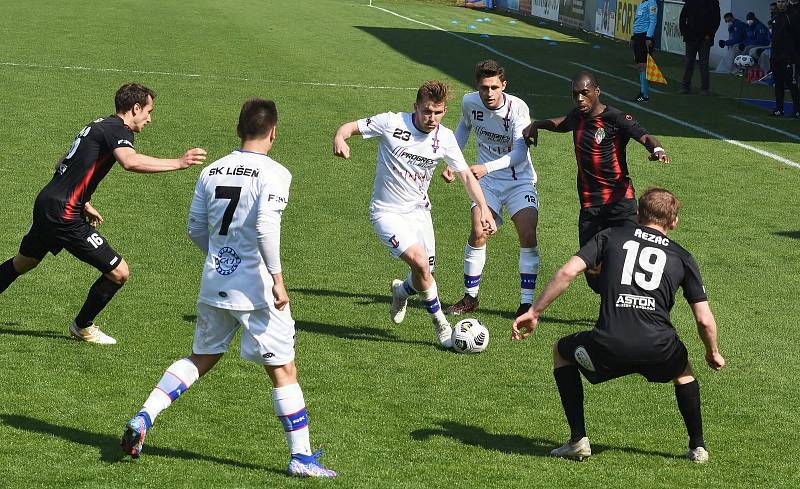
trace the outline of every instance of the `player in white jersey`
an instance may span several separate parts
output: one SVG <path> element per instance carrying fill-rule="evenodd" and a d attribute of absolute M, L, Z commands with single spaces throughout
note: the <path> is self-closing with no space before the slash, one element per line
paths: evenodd
<path fill-rule="evenodd" d="M 343 124 L 337 131 L 334 138 L 334 155 L 348 159 L 351 151 L 345 140 L 358 133 L 365 138 L 380 137 L 379 143 L 374 188 L 370 206 L 370 216 L 375 232 L 394 257 L 398 257 L 410 266 L 410 271 L 405 280 L 393 280 L 391 287 L 393 299 L 390 313 L 392 321 L 398 324 L 405 318 L 407 298 L 418 292 L 432 318 L 439 342 L 444 348 L 450 348 L 452 330 L 441 309 L 436 283 L 432 275 L 435 264 L 435 241 L 430 213 L 431 207 L 427 192 L 437 164 L 442 159 L 459 176 L 472 200 L 477 204 L 478 224 L 485 233 L 492 234 L 495 229 L 495 223 L 478 184 L 464 159 L 453 132 L 440 124 L 447 110 L 448 87 L 439 81 L 427 81 L 418 91 L 413 113 L 385 113 Z"/>
<path fill-rule="evenodd" d="M 128 422 L 121 444 L 124 452 L 136 458 L 140 455 L 145 437 L 159 413 L 168 407 L 200 377 L 210 370 L 224 354 L 238 329 L 243 328 L 241 339 L 241 357 L 263 365 L 273 384 L 273 407 L 284 428 L 291 455 L 287 473 L 295 476 L 332 477 L 337 475 L 319 462 L 320 450 L 312 454 L 309 437 L 308 420 L 302 391 L 298 383 L 294 357 L 294 321 L 291 316 L 280 260 L 280 228 L 282 213 L 287 205 L 291 176 L 288 170 L 268 156 L 276 136 L 277 110 L 273 101 L 252 98 L 243 104 L 237 129 L 242 142 L 241 148 L 215 162 L 204 169 L 196 186 L 190 210 L 188 230 L 190 238 L 206 255 L 198 299 L 196 327 L 191 355 L 171 364 L 136 416 Z"/>
<path fill-rule="evenodd" d="M 478 163 L 469 168 L 479 181 L 488 205 L 498 225 L 502 224 L 502 208 L 505 206 L 516 228 L 519 240 L 520 305 L 515 316 L 525 313 L 531 306 L 540 263 L 540 258 L 536 235 L 538 212 L 537 178 L 522 131 L 530 124 L 529 107 L 520 98 L 504 93 L 507 83 L 503 68 L 494 60 L 485 60 L 476 66 L 476 91 L 463 96 L 461 118 L 455 134 L 461 150 L 466 146 L 471 132 L 475 134 L 478 150 Z M 481 277 L 486 260 L 486 243 L 488 235 L 483 231 L 479 219 L 480 215 L 473 203 L 472 216 L 472 230 L 465 247 L 464 268 L 464 297 L 447 309 L 447 313 L 457 315 L 475 311 L 479 305 L 478 295 Z M 448 183 L 453 180 L 452 173 L 445 169 L 443 176 Z"/>

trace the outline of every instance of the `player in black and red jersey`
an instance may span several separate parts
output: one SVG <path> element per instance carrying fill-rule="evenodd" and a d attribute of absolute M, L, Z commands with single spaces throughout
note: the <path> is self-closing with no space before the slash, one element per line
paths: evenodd
<path fill-rule="evenodd" d="M 512 340 L 519 340 L 529 336 L 546 308 L 559 296 L 580 273 L 601 263 L 600 287 L 601 303 L 599 317 L 593 329 L 561 338 L 554 346 L 554 376 L 571 432 L 570 441 L 550 452 L 555 456 L 582 459 L 592 454 L 584 423 L 583 391 L 579 370 L 592 385 L 637 372 L 651 382 L 674 382 L 676 399 L 689 435 L 689 458 L 696 463 L 707 462 L 708 456 L 703 438 L 699 385 L 693 375 L 686 348 L 669 320 L 677 289 L 681 287 L 695 317 L 699 335 L 706 349 L 705 360 L 712 369 L 719 370 L 726 364 L 717 346 L 717 329 L 696 262 L 690 253 L 666 236 L 677 224 L 680 203 L 670 191 L 652 187 L 639 198 L 638 226 L 609 228 L 597 234 L 555 274 L 529 312 L 517 319 L 512 326 Z"/>
<path fill-rule="evenodd" d="M 598 232 L 609 227 L 635 224 L 636 210 L 635 192 L 628 170 L 626 155 L 626 147 L 630 139 L 638 141 L 651 153 L 650 160 L 669 163 L 670 159 L 657 139 L 648 133 L 631 115 L 600 102 L 600 88 L 595 76 L 586 70 L 572 77 L 572 94 L 576 107 L 564 117 L 535 121 L 525 131 L 526 142 L 537 146 L 539 129 L 557 132 L 572 132 L 578 167 L 577 185 L 581 206 L 579 221 L 579 242 L 582 247 Z M 600 270 L 587 271 L 587 282 L 594 291 L 598 291 L 597 277 Z"/>
<path fill-rule="evenodd" d="M 133 147 L 134 134 L 139 132 L 150 122 L 155 92 L 140 84 L 126 84 L 117 91 L 115 98 L 116 114 L 94 120 L 80 131 L 65 156 L 58 161 L 53 178 L 40 192 L 35 200 L 32 225 L 22 241 L 18 254 L 0 265 L 0 294 L 21 275 L 36 267 L 48 252 L 56 254 L 65 249 L 79 259 L 97 268 L 102 274 L 91 287 L 86 301 L 70 327 L 71 334 L 81 340 L 102 344 L 115 344 L 116 340 L 102 332 L 92 321 L 128 279 L 129 271 L 127 263 L 95 228 L 104 221 L 102 215 L 89 204 L 93 192 L 115 163 L 119 162 L 125 170 L 144 173 L 154 173 L 187 168 L 204 161 L 206 152 L 199 148 L 189 149 L 178 159 L 160 159 L 137 153 Z"/>

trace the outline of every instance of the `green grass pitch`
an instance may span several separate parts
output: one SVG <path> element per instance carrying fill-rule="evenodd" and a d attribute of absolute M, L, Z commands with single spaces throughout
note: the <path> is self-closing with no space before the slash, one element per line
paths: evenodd
<path fill-rule="evenodd" d="M 415 303 L 402 326 L 390 325 L 388 283 L 405 272 L 374 237 L 367 216 L 377 143 L 353 138 L 351 160 L 332 157 L 332 135 L 340 123 L 381 112 L 409 110 L 418 84 L 427 79 L 445 79 L 457 93 L 444 124 L 455 129 L 461 95 L 469 91 L 474 63 L 492 56 L 506 65 L 510 91 L 526 99 L 536 119 L 563 115 L 572 107 L 567 82 L 530 66 L 569 77 L 584 63 L 629 80 L 637 79 L 627 45 L 533 21 L 453 7 L 449 3 L 377 0 L 375 5 L 459 34 L 460 38 L 367 6 L 367 0 L 116 1 L 4 2 L 1 17 L 0 83 L 3 99 L 0 127 L 0 179 L 3 183 L 0 261 L 13 255 L 29 225 L 34 196 L 52 175 L 53 164 L 87 121 L 113 112 L 113 91 L 128 80 L 148 84 L 158 93 L 152 122 L 136 139 L 139 152 L 175 157 L 188 147 L 203 146 L 213 161 L 236 148 L 235 123 L 241 103 L 250 95 L 275 99 L 281 114 L 273 156 L 294 173 L 291 201 L 284 218 L 283 261 L 297 325 L 297 363 L 310 414 L 312 443 L 326 447 L 325 462 L 340 473 L 337 479 L 323 482 L 291 480 L 283 474 L 288 458 L 282 430 L 272 411 L 269 382 L 261 369 L 238 358 L 238 346 L 156 422 L 140 460 L 122 459 L 117 443 L 124 427 L 170 362 L 190 352 L 201 257 L 185 234 L 188 206 L 199 169 L 149 176 L 113 169 L 92 200 L 107 219 L 101 230 L 130 264 L 132 278 L 97 320 L 121 343 L 108 349 L 72 341 L 66 330 L 98 273 L 65 253 L 49 258 L 0 297 L 0 487 L 274 487 L 409 488 L 432 487 L 796 487 L 798 482 L 798 332 L 800 276 L 800 169 L 693 129 L 695 125 L 796 163 L 800 161 L 800 120 L 769 120 L 763 110 L 739 104 L 734 97 L 772 98 L 768 87 L 742 87 L 739 78 L 712 76 L 712 96 L 678 96 L 681 57 L 660 53 L 656 56 L 670 83 L 642 109 L 606 97 L 605 101 L 631 111 L 662 143 L 674 160 L 670 166 L 650 163 L 642 146 L 629 144 L 628 159 L 637 190 L 656 184 L 674 190 L 684 203 L 680 225 L 672 237 L 693 252 L 703 272 L 728 366 L 717 374 L 706 368 L 689 309 L 680 297 L 672 314 L 701 382 L 705 434 L 712 462 L 698 467 L 684 460 L 685 433 L 671 387 L 631 377 L 586 389 L 587 426 L 596 456 L 581 464 L 545 456 L 569 435 L 552 377 L 551 345 L 557 337 L 592 326 L 599 302 L 580 279 L 548 312 L 538 331 L 526 342 L 510 343 L 510 319 L 518 300 L 516 235 L 507 225 L 490 241 L 478 315 L 493 334 L 487 352 L 463 357 L 437 349 L 428 316 Z M 577 247 L 577 205 L 574 155 L 569 134 L 543 133 L 532 157 L 539 176 L 541 271 L 538 290 Z M 463 245 L 468 233 L 468 201 L 461 187 L 437 180 L 430 186 L 437 241 L 437 279 L 445 305 L 461 297 Z M 634 85 L 600 74 L 603 91 L 628 101 L 639 91 Z M 731 118 L 731 114 L 781 129 L 787 135 Z M 478 16 L 492 19 L 469 29 Z M 463 38 L 494 48 L 494 54 Z M 472 140 L 466 158 L 476 158 Z"/>

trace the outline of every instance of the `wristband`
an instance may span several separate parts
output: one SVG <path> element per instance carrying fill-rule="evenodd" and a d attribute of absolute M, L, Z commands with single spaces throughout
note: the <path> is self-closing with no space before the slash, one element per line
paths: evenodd
<path fill-rule="evenodd" d="M 660 152 L 665 153 L 665 150 L 661 147 L 655 147 L 652 152 L 652 154 L 654 154 L 660 151 Z"/>

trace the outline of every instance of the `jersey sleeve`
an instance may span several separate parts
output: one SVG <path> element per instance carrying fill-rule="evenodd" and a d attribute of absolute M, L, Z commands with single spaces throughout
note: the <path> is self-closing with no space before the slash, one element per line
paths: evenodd
<path fill-rule="evenodd" d="M 574 109 L 565 116 L 564 120 L 561 124 L 562 127 L 569 131 L 571 131 L 577 128 L 580 116 L 580 112 L 576 109 Z"/>
<path fill-rule="evenodd" d="M 524 130 L 531 124 L 529 107 L 523 101 L 519 100 L 518 105 L 514 110 L 512 114 L 511 124 L 512 132 L 512 150 L 508 153 L 499 158 L 489 162 L 484 163 L 488 172 L 496 171 L 510 167 L 527 160 L 528 154 L 528 149 L 524 139 Z"/>
<path fill-rule="evenodd" d="M 448 166 L 448 167 L 457 172 L 468 171 L 469 167 L 458 144 L 454 135 L 447 134 L 449 135 L 441 141 L 443 152 L 443 158 Z"/>
<path fill-rule="evenodd" d="M 288 170 L 284 170 L 284 173 L 279 176 L 275 176 L 263 178 L 261 192 L 259 196 L 258 208 L 259 212 L 262 210 L 279 211 L 281 212 L 288 206 L 289 192 L 292 177 Z"/>
<path fill-rule="evenodd" d="M 280 259 L 280 247 L 282 214 L 288 203 L 289 188 L 291 183 L 291 174 L 287 171 L 281 177 L 267 180 L 261 191 L 259 198 L 256 227 L 259 252 L 270 274 L 282 273 L 282 267 Z"/>
<path fill-rule="evenodd" d="M 647 13 L 649 22 L 648 28 L 646 34 L 646 39 L 653 39 L 655 32 L 657 24 L 657 20 L 658 8 L 656 0 L 652 0 L 647 7 L 648 11 Z"/>
<path fill-rule="evenodd" d="M 109 149 L 113 151 L 118 148 L 127 147 L 134 149 L 134 134 L 131 130 L 124 126 L 118 126 L 109 126 L 105 128 L 104 133 L 105 142 Z"/>
<path fill-rule="evenodd" d="M 371 138 L 383 135 L 390 131 L 390 121 L 391 113 L 384 113 L 371 116 L 357 121 L 359 131 L 365 139 Z"/>
<path fill-rule="evenodd" d="M 608 229 L 596 234 L 592 239 L 577 252 L 575 256 L 577 256 L 585 262 L 588 268 L 594 268 L 602 262 L 603 255 L 608 239 L 609 229 Z"/>
<path fill-rule="evenodd" d="M 707 296 L 702 281 L 698 265 L 692 256 L 688 255 L 683 261 L 684 269 L 684 277 L 682 285 L 684 297 L 690 304 L 707 301 Z"/>
<path fill-rule="evenodd" d="M 461 111 L 461 116 L 455 132 L 455 136 L 459 146 L 463 150 L 469 139 L 471 128 L 471 118 L 469 112 L 468 104 L 466 97 L 462 100 Z"/>
<path fill-rule="evenodd" d="M 617 124 L 622 134 L 629 138 L 637 141 L 647 134 L 647 130 L 641 126 L 639 122 L 629 114 L 620 112 L 617 118 Z"/>

